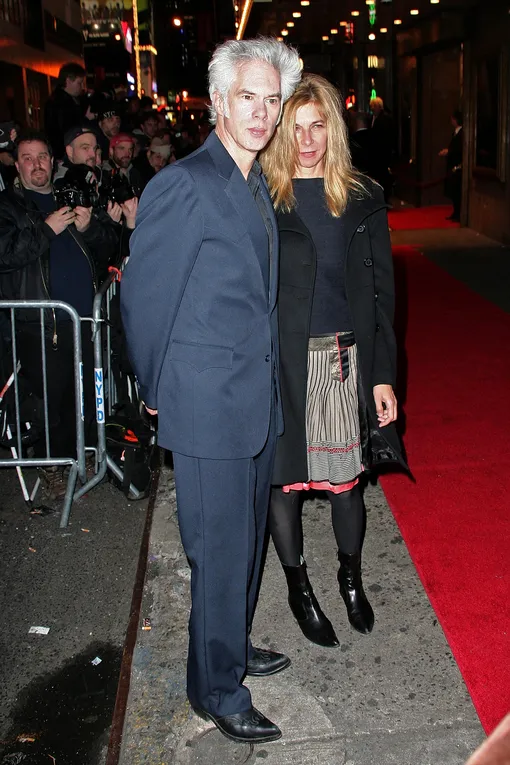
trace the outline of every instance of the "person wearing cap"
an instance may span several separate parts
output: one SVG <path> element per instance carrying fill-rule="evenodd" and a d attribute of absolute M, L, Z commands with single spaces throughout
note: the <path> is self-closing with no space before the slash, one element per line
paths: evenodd
<path fill-rule="evenodd" d="M 59 164 L 54 176 L 54 182 L 64 177 L 70 165 L 86 165 L 93 169 L 96 167 L 96 154 L 98 147 L 98 139 L 97 134 L 90 125 L 80 124 L 69 129 L 64 136 L 64 143 L 66 156 Z"/>
<path fill-rule="evenodd" d="M 139 173 L 142 183 L 142 191 L 152 178 L 164 167 L 169 164 L 172 156 L 172 147 L 161 138 L 156 137 L 151 140 L 147 153 L 142 152 L 134 161 L 133 165 Z"/>
<path fill-rule="evenodd" d="M 121 123 L 121 115 L 118 106 L 110 104 L 101 108 L 98 114 L 98 118 L 99 134 L 98 132 L 99 145 L 101 149 L 103 158 L 108 157 L 110 140 L 114 137 L 119 134 Z"/>
<path fill-rule="evenodd" d="M 53 180 L 57 188 L 73 166 L 85 166 L 93 170 L 97 179 L 98 189 L 102 182 L 103 168 L 97 165 L 97 157 L 99 146 L 97 132 L 87 125 L 82 124 L 74 127 L 67 131 L 64 137 L 64 141 L 66 152 L 66 158 L 60 163 Z M 119 244 L 118 248 L 120 255 L 114 257 L 115 262 L 126 255 L 130 232 L 134 229 L 137 205 L 130 200 L 121 205 L 108 200 L 106 208 L 96 207 L 93 214 L 96 221 L 103 225 L 112 225 Z M 138 178 L 137 196 L 139 196 L 138 188 L 142 188 Z M 101 281 L 105 274 L 100 272 Z"/>
<path fill-rule="evenodd" d="M 112 173 L 119 172 L 126 177 L 133 188 L 137 193 L 137 197 L 139 197 L 144 184 L 141 175 L 133 163 L 134 146 L 135 142 L 133 136 L 128 133 L 120 133 L 111 139 L 109 151 L 109 159 L 102 163 L 102 169 L 104 173 Z"/>
<path fill-rule="evenodd" d="M 99 273 L 115 255 L 119 247 L 117 234 L 113 225 L 102 225 L 90 207 L 58 205 L 51 180 L 53 163 L 52 150 L 45 135 L 34 130 L 21 135 L 16 144 L 15 155 L 18 176 L 13 187 L 0 193 L 0 298 L 7 300 L 60 300 L 73 306 L 80 317 L 91 317 L 94 295 L 99 286 Z M 66 312 L 49 310 L 45 312 L 46 332 L 45 336 L 49 425 L 51 455 L 56 457 L 73 456 L 76 448 L 75 423 L 73 344 L 72 325 Z M 16 340 L 18 353 L 24 376 L 35 396 L 42 399 L 40 316 L 38 312 L 27 310 L 18 313 Z M 89 324 L 83 324 L 82 336 L 85 394 L 85 420 L 87 443 L 91 445 L 95 415 L 93 381 L 93 356 Z M 43 471 L 48 496 L 57 499 L 66 491 L 62 468 Z M 36 422 L 36 431 L 41 433 L 41 440 L 34 445 L 35 456 L 45 457 L 44 423 Z"/>

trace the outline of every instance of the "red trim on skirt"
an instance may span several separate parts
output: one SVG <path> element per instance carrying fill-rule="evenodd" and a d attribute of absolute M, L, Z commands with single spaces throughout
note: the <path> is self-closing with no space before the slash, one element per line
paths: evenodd
<path fill-rule="evenodd" d="M 300 491 L 303 490 L 307 491 L 311 489 L 322 491 L 330 491 L 335 494 L 339 494 L 350 490 L 359 483 L 359 478 L 353 479 L 353 481 L 341 484 L 332 484 L 328 481 L 322 481 L 318 482 L 314 481 L 303 483 L 296 483 L 289 485 L 282 486 L 283 493 L 288 493 L 292 490 Z"/>

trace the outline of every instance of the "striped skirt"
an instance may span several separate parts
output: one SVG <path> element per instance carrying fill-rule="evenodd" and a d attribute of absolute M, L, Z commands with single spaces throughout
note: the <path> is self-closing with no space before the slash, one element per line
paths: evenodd
<path fill-rule="evenodd" d="M 361 454 L 357 383 L 358 379 L 358 361 L 353 331 L 326 336 L 310 338 L 308 349 L 308 368 L 306 414 L 306 430 L 308 473 L 308 482 L 284 486 L 284 491 L 295 489 L 311 489 L 328 490 L 337 493 L 351 489 L 358 482 L 358 478 L 363 470 Z"/>

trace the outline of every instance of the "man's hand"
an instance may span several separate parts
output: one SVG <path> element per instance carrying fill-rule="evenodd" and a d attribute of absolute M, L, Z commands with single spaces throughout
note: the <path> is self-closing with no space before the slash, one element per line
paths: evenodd
<path fill-rule="evenodd" d="M 146 410 L 149 415 L 155 416 L 158 414 L 158 410 L 149 408 L 148 406 L 144 404 Z"/>
<path fill-rule="evenodd" d="M 135 224 L 138 205 L 138 200 L 135 196 L 134 198 L 127 200 L 121 204 L 122 213 L 124 214 L 126 225 L 129 229 L 135 229 Z"/>
<path fill-rule="evenodd" d="M 111 219 L 116 223 L 120 223 L 122 216 L 122 208 L 117 202 L 113 202 L 110 200 L 107 205 L 107 212 Z"/>
<path fill-rule="evenodd" d="M 74 211 L 76 216 L 74 221 L 77 230 L 82 233 L 89 227 L 91 219 L 92 211 L 92 207 L 87 207 L 77 206 Z"/>
<path fill-rule="evenodd" d="M 374 386 L 373 391 L 374 398 L 379 425 L 381 428 L 396 420 L 397 416 L 397 401 L 392 386 L 385 384 L 382 384 Z"/>
<path fill-rule="evenodd" d="M 64 231 L 75 219 L 75 211 L 67 206 L 66 206 L 50 214 L 45 220 L 45 221 L 50 227 L 57 236 Z"/>
<path fill-rule="evenodd" d="M 438 154 L 438 156 L 442 157 L 446 157 L 449 153 L 449 152 L 448 148 L 443 148 Z"/>

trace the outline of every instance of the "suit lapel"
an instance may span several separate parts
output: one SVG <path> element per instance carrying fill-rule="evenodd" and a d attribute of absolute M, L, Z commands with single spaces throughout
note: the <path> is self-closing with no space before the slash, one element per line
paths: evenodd
<path fill-rule="evenodd" d="M 264 265 L 261 259 L 267 257 L 268 247 L 266 226 L 262 218 L 255 200 L 240 170 L 215 133 L 213 131 L 204 144 L 212 157 L 219 175 L 226 180 L 225 193 L 238 216 L 238 220 L 248 234 L 254 254 L 257 258 L 262 279 Z M 272 260 L 270 272 L 269 301 L 272 309 L 275 305 L 277 289 L 277 271 L 278 237 L 278 230 L 271 202 L 268 207 L 272 229 Z M 266 182 L 262 175 L 262 193 L 269 196 Z"/>

